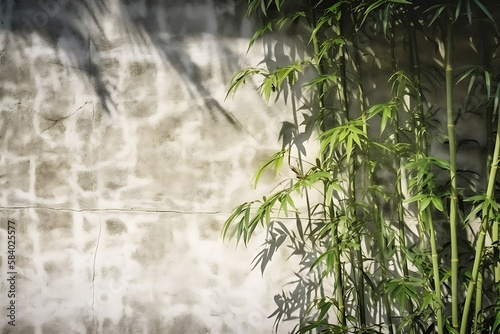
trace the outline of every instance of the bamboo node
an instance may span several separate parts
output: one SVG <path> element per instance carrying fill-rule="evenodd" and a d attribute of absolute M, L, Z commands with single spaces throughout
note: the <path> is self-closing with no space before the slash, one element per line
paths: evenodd
<path fill-rule="evenodd" d="M 458 264 L 458 259 L 451 259 L 451 262 L 457 262 Z"/>
<path fill-rule="evenodd" d="M 448 127 L 453 128 L 455 127 L 455 124 L 447 124 Z"/>

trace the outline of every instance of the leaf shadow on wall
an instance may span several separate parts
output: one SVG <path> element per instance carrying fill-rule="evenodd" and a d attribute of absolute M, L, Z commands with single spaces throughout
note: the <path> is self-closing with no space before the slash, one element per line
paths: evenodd
<path fill-rule="evenodd" d="M 0 8 L 2 19 L 0 29 L 9 32 L 23 39 L 26 44 L 22 47 L 29 46 L 31 35 L 37 35 L 52 48 L 65 54 L 71 61 L 71 67 L 87 77 L 105 110 L 109 111 L 109 109 L 114 103 L 110 96 L 110 92 L 93 57 L 93 53 L 96 49 L 93 35 L 101 35 L 103 31 L 97 13 L 103 13 L 109 10 L 104 0 L 98 0 L 74 2 L 63 0 L 42 1 L 32 0 L 15 1 L 7 0 L 0 3 Z M 4 42 L 5 50 L 14 47 L 18 40 L 7 37 Z M 62 37 L 71 39 L 72 43 L 61 43 Z M 59 61 L 55 66 L 66 66 L 63 61 Z M 86 22 L 92 22 L 88 26 Z"/>
<path fill-rule="evenodd" d="M 104 73 L 105 67 L 95 55 L 111 46 L 103 26 L 106 17 L 115 13 L 117 8 L 110 8 L 117 5 L 131 48 L 153 47 L 165 63 L 169 64 L 177 73 L 190 95 L 190 99 L 194 101 L 201 107 L 209 111 L 214 119 L 221 117 L 235 128 L 242 129 L 241 125 L 234 115 L 224 107 L 211 89 L 206 73 L 196 65 L 189 47 L 190 38 L 202 36 L 214 37 L 215 45 L 222 48 L 215 55 L 208 53 L 201 55 L 209 59 L 222 54 L 224 58 L 218 63 L 227 62 L 218 68 L 225 82 L 239 69 L 239 56 L 222 43 L 217 43 L 216 39 L 222 37 L 241 37 L 241 27 L 246 8 L 246 0 L 214 0 L 206 2 L 198 1 L 160 0 L 146 0 L 138 1 L 122 0 L 115 5 L 103 0 L 88 0 L 76 2 L 65 0 L 25 0 L 21 1 L 7 0 L 0 3 L 0 14 L 2 18 L 0 29 L 13 34 L 4 38 L 4 49 L 29 47 L 33 36 L 38 36 L 57 53 L 58 61 L 52 65 L 67 67 L 85 76 L 105 111 L 109 112 L 116 107 L 117 102 L 112 93 L 115 87 L 106 80 Z M 70 64 L 63 60 L 62 56 L 68 57 Z M 212 67 L 211 74 L 218 70 Z M 61 42 L 69 39 L 70 43 Z M 169 35 L 166 41 L 164 35 Z M 201 54 L 207 50 L 200 50 Z"/>

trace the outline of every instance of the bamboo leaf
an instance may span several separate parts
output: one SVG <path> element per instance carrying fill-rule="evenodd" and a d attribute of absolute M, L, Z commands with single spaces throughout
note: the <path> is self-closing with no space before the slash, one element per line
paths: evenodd
<path fill-rule="evenodd" d="M 223 226 L 222 233 L 222 237 L 225 238 L 226 238 L 228 230 L 234 222 L 234 220 L 238 217 L 245 207 L 247 207 L 249 204 L 245 202 L 234 209 L 233 213 L 230 216 L 225 222 Z"/>
<path fill-rule="evenodd" d="M 458 77 L 458 78 L 456 82 L 457 85 L 463 80 L 468 77 L 475 72 L 479 70 L 479 66 L 474 65 L 472 66 L 465 67 L 467 70 L 460 75 L 462 76 Z"/>
<path fill-rule="evenodd" d="M 489 71 L 485 71 L 484 73 L 485 79 L 485 83 L 487 91 L 487 98 L 489 99 L 491 96 L 491 84 L 490 75 Z"/>
<path fill-rule="evenodd" d="M 472 75 L 470 81 L 468 88 L 467 95 L 469 95 L 475 82 L 476 76 L 477 75 Z"/>
<path fill-rule="evenodd" d="M 437 9 L 434 15 L 430 21 L 429 20 L 428 26 L 430 27 L 441 14 L 446 7 L 446 5 L 435 5 L 426 10 L 425 12 L 432 11 L 432 10 L 437 8 Z"/>
<path fill-rule="evenodd" d="M 420 211 L 424 211 L 431 202 L 432 198 L 427 196 L 426 196 L 421 200 L 419 208 Z"/>
<path fill-rule="evenodd" d="M 496 22 L 495 21 L 493 17 L 486 7 L 478 0 L 473 0 L 476 4 L 483 12 L 492 22 Z"/>
<path fill-rule="evenodd" d="M 388 120 L 391 116 L 391 108 L 385 107 L 384 106 L 383 110 L 381 122 L 381 129 L 380 133 L 382 134 L 386 126 Z"/>
<path fill-rule="evenodd" d="M 280 0 L 275 0 L 275 4 L 279 12 L 281 10 L 281 6 L 282 4 Z"/>
<path fill-rule="evenodd" d="M 435 208 L 440 211 L 443 212 L 444 210 L 443 204 L 441 198 L 434 196 L 432 198 L 432 202 Z"/>
<path fill-rule="evenodd" d="M 321 60 L 328 51 L 335 46 L 341 46 L 345 44 L 346 44 L 344 38 L 340 37 L 334 37 L 336 38 L 332 38 L 328 39 L 321 44 L 321 48 L 320 51 L 317 56 L 317 60 Z"/>
<path fill-rule="evenodd" d="M 273 30 L 273 21 L 271 21 L 269 22 L 257 30 L 254 34 L 250 40 L 249 45 L 247 51 L 252 47 L 256 40 L 262 36 L 266 31 L 268 31 L 272 32 Z"/>
<path fill-rule="evenodd" d="M 486 195 L 474 195 L 476 196 L 469 197 L 463 200 L 466 201 L 475 201 L 473 202 L 480 201 L 485 201 L 487 197 Z"/>
<path fill-rule="evenodd" d="M 470 0 L 467 0 L 466 3 L 466 5 L 467 9 L 466 9 L 469 22 L 470 25 L 472 22 L 472 12 L 470 4 Z"/>
<path fill-rule="evenodd" d="M 405 200 L 403 203 L 409 203 L 424 199 L 425 198 L 428 196 L 425 194 L 419 193 L 421 194 L 418 194 Z"/>
<path fill-rule="evenodd" d="M 465 219 L 464 221 L 466 222 L 470 222 L 471 219 L 476 217 L 476 216 L 483 208 L 483 204 L 479 204 L 481 205 L 477 205 L 469 214 Z"/>
<path fill-rule="evenodd" d="M 431 159 L 433 164 L 443 169 L 449 170 L 451 169 L 450 164 L 449 162 L 443 159 L 435 157 L 432 157 Z"/>
<path fill-rule="evenodd" d="M 346 148 L 347 159 L 350 160 L 351 155 L 352 157 L 352 152 L 353 140 L 351 136 L 350 135 L 347 139 Z"/>
<path fill-rule="evenodd" d="M 270 159 L 263 164 L 257 171 L 253 179 L 254 186 L 255 184 L 255 187 L 262 176 L 262 175 L 267 169 L 271 168 L 274 170 L 275 174 L 278 174 L 282 167 L 284 159 L 284 157 L 287 151 L 286 149 L 283 149 L 278 152 L 272 155 Z"/>
<path fill-rule="evenodd" d="M 331 24 L 332 17 L 330 16 L 322 16 L 317 22 L 311 34 L 309 41 L 310 44 L 316 36 L 317 33 L 325 23 Z"/>
<path fill-rule="evenodd" d="M 332 74 L 323 74 L 325 75 L 320 75 L 306 85 L 307 90 L 317 86 L 319 84 L 324 84 L 322 83 L 331 84 L 338 83 L 340 78 L 336 75 Z"/>
<path fill-rule="evenodd" d="M 493 333 L 497 333 L 500 329 L 500 307 L 498 306 L 496 306 L 496 312 L 495 321 L 493 325 Z"/>
<path fill-rule="evenodd" d="M 263 69 L 250 67 L 251 68 L 246 68 L 237 72 L 233 77 L 231 80 L 230 86 L 226 95 L 226 99 L 228 97 L 231 92 L 235 92 L 240 86 L 245 84 L 246 82 L 247 77 L 252 76 L 256 74 L 262 73 L 266 70 Z"/>
<path fill-rule="evenodd" d="M 495 93 L 494 102 L 494 112 L 496 112 L 499 105 L 500 91 L 500 85 L 498 85 Z"/>

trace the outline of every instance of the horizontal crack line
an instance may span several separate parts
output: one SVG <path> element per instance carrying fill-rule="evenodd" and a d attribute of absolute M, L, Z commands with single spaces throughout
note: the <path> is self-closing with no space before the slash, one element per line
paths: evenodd
<path fill-rule="evenodd" d="M 0 206 L 0 210 L 23 210 L 27 209 L 44 210 L 58 211 L 81 212 L 128 212 L 135 213 L 133 212 L 142 213 L 165 213 L 186 214 L 190 214 L 194 215 L 198 214 L 203 215 L 209 215 L 224 214 L 224 212 L 218 211 L 193 211 L 171 210 L 166 210 L 146 208 L 85 208 L 81 209 L 67 208 L 60 208 L 40 206 L 16 206 L 10 207 Z"/>

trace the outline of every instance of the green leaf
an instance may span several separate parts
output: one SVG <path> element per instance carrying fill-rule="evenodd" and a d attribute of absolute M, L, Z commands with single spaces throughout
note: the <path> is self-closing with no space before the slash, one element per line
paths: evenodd
<path fill-rule="evenodd" d="M 286 149 L 283 149 L 278 152 L 272 155 L 270 159 L 265 162 L 258 170 L 256 174 L 253 179 L 253 182 L 255 186 L 256 186 L 261 177 L 265 170 L 271 168 L 274 170 L 275 174 L 278 174 L 281 169 L 284 159 L 284 157 L 287 151 Z"/>
<path fill-rule="evenodd" d="M 430 28 L 434 22 L 441 14 L 446 7 L 446 5 L 435 5 L 426 10 L 425 12 L 432 11 L 432 10 L 437 8 L 437 9 L 434 15 L 430 21 L 429 21 L 428 25 Z"/>
<path fill-rule="evenodd" d="M 340 78 L 339 76 L 332 74 L 323 74 L 325 75 L 320 75 L 306 85 L 306 88 L 309 89 L 316 87 L 317 85 L 325 83 L 330 85 L 339 82 Z"/>
<path fill-rule="evenodd" d="M 465 201 L 485 201 L 487 197 L 486 195 L 475 195 L 477 196 L 468 197 L 463 200 Z"/>
<path fill-rule="evenodd" d="M 248 76 L 252 76 L 256 74 L 262 73 L 266 71 L 265 69 L 256 68 L 250 67 L 251 68 L 246 68 L 239 71 L 234 75 L 231 81 L 230 86 L 226 95 L 226 99 L 228 97 L 231 92 L 235 92 L 240 86 L 245 84 Z"/>
<path fill-rule="evenodd" d="M 280 0 L 275 0 L 275 4 L 279 12 L 281 10 L 281 6 L 282 2 L 281 4 Z"/>
<path fill-rule="evenodd" d="M 443 204 L 441 199 L 438 197 L 434 196 L 433 198 L 432 196 L 432 202 L 435 208 L 440 211 L 443 212 L 444 210 Z"/>
<path fill-rule="evenodd" d="M 222 233 L 222 238 L 226 238 L 229 229 L 234 222 L 234 221 L 246 207 L 250 204 L 245 202 L 234 209 L 232 214 L 230 216 L 225 222 L 223 226 Z"/>
<path fill-rule="evenodd" d="M 327 23 L 331 26 L 332 18 L 331 16 L 324 16 L 319 19 L 314 27 L 313 32 L 312 30 L 311 36 L 309 40 L 309 43 L 315 39 L 317 33 L 325 23 Z"/>
<path fill-rule="evenodd" d="M 430 157 L 433 164 L 443 169 L 449 170 L 451 169 L 450 164 L 449 162 L 443 159 L 435 157 Z"/>
<path fill-rule="evenodd" d="M 472 12 L 470 4 L 470 0 L 467 0 L 466 3 L 467 10 L 466 8 L 469 24 L 472 24 Z"/>
<path fill-rule="evenodd" d="M 499 105 L 500 91 L 500 85 L 498 85 L 498 86 L 495 93 L 494 104 L 494 112 L 496 112 Z"/>
<path fill-rule="evenodd" d="M 392 118 L 391 109 L 390 107 L 386 107 L 386 105 L 383 109 L 381 123 L 381 134 L 382 134 L 386 126 L 387 122 L 389 118 Z"/>
<path fill-rule="evenodd" d="M 468 88 L 467 94 L 469 95 L 475 82 L 476 76 L 477 75 L 472 75 L 470 81 Z"/>
<path fill-rule="evenodd" d="M 341 46 L 346 44 L 346 41 L 341 37 L 334 37 L 336 38 L 331 38 L 326 40 L 322 42 L 320 50 L 318 54 L 317 55 L 316 60 L 319 64 L 319 62 L 325 55 L 329 50 L 336 46 Z"/>
<path fill-rule="evenodd" d="M 428 196 L 426 196 L 421 200 L 419 208 L 420 211 L 424 211 L 428 206 L 431 202 L 432 198 Z"/>
<path fill-rule="evenodd" d="M 495 21 L 493 17 L 486 7 L 478 0 L 473 0 L 476 4 L 484 13 L 494 24 L 495 22 Z"/>
<path fill-rule="evenodd" d="M 469 214 L 465 219 L 464 221 L 466 222 L 470 222 L 471 219 L 476 217 L 477 213 L 481 210 L 483 209 L 483 203 L 481 204 L 476 206 Z"/>
<path fill-rule="evenodd" d="M 269 22 L 257 30 L 254 34 L 250 40 L 249 45 L 247 50 L 248 50 L 252 47 L 256 40 L 262 36 L 266 31 L 268 31 L 272 32 L 273 30 L 273 21 L 271 21 Z"/>
<path fill-rule="evenodd" d="M 409 198 L 402 202 L 405 203 L 409 203 L 424 199 L 425 197 L 426 199 L 427 195 L 421 193 Z"/>
<path fill-rule="evenodd" d="M 353 141 L 352 136 L 350 136 L 347 138 L 346 149 L 347 158 L 349 161 L 352 155 L 353 145 Z"/>

